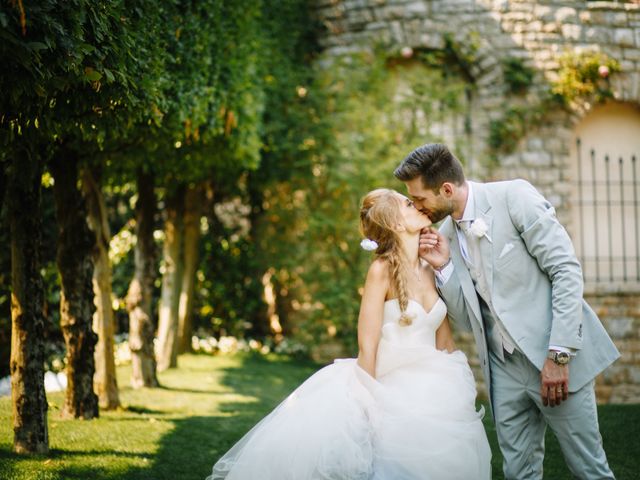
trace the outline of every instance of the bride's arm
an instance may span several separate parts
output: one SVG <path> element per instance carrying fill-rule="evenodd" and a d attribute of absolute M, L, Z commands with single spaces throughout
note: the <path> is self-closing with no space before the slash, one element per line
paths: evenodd
<path fill-rule="evenodd" d="M 376 357 L 383 319 L 385 298 L 390 284 L 389 272 L 385 261 L 376 260 L 370 266 L 365 283 L 358 321 L 358 338 L 359 352 L 357 361 L 359 366 L 375 378 Z"/>
<path fill-rule="evenodd" d="M 445 350 L 450 353 L 456 349 L 449 320 L 449 315 L 446 315 L 440 326 L 436 331 L 436 348 L 439 350 Z M 430 266 L 424 266 L 426 272 L 426 276 L 429 280 L 429 286 L 434 294 L 439 294 L 436 287 L 435 273 Z"/>
<path fill-rule="evenodd" d="M 450 353 L 455 350 L 455 344 L 450 326 L 449 319 L 447 315 L 436 332 L 436 348 L 440 350 L 445 350 Z"/>

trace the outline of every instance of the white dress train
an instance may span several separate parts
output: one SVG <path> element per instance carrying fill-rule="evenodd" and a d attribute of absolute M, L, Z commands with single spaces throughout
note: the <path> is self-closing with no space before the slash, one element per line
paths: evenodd
<path fill-rule="evenodd" d="M 400 309 L 398 300 L 385 301 L 383 328 L 377 354 L 375 380 L 358 366 L 355 359 L 341 359 L 315 373 L 245 435 L 215 465 L 210 480 L 489 480 L 491 476 L 491 453 L 481 419 L 484 412 L 475 410 L 476 386 L 466 356 L 460 351 L 449 353 L 435 349 L 435 333 L 446 314 L 446 306 L 440 298 L 428 313 L 418 302 L 410 300 L 406 312 L 413 316 L 413 323 L 407 327 L 399 325 Z"/>

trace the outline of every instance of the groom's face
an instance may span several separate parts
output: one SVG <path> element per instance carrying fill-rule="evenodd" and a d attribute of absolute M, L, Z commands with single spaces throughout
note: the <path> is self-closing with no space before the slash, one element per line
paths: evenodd
<path fill-rule="evenodd" d="M 416 178 L 405 182 L 407 186 L 408 192 L 417 209 L 428 216 L 433 224 L 439 222 L 452 213 L 454 209 L 453 200 L 443 193 L 442 187 L 437 194 L 424 186 L 420 177 Z"/>

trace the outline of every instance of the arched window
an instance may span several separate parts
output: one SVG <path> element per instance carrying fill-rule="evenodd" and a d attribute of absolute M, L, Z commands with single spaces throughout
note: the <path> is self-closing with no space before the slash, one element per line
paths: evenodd
<path fill-rule="evenodd" d="M 607 283 L 622 286 L 640 283 L 640 108 L 629 104 L 612 102 L 595 108 L 581 122 L 576 128 L 572 155 L 573 159 L 572 220 L 575 247 L 582 264 L 586 284 L 595 285 Z"/>

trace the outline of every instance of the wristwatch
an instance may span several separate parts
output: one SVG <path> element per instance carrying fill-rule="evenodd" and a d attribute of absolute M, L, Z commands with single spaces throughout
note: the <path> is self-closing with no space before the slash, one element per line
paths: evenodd
<path fill-rule="evenodd" d="M 570 359 L 570 354 L 566 352 L 557 351 L 553 350 L 550 350 L 547 357 L 553 361 L 558 365 L 565 365 L 569 363 Z"/>

